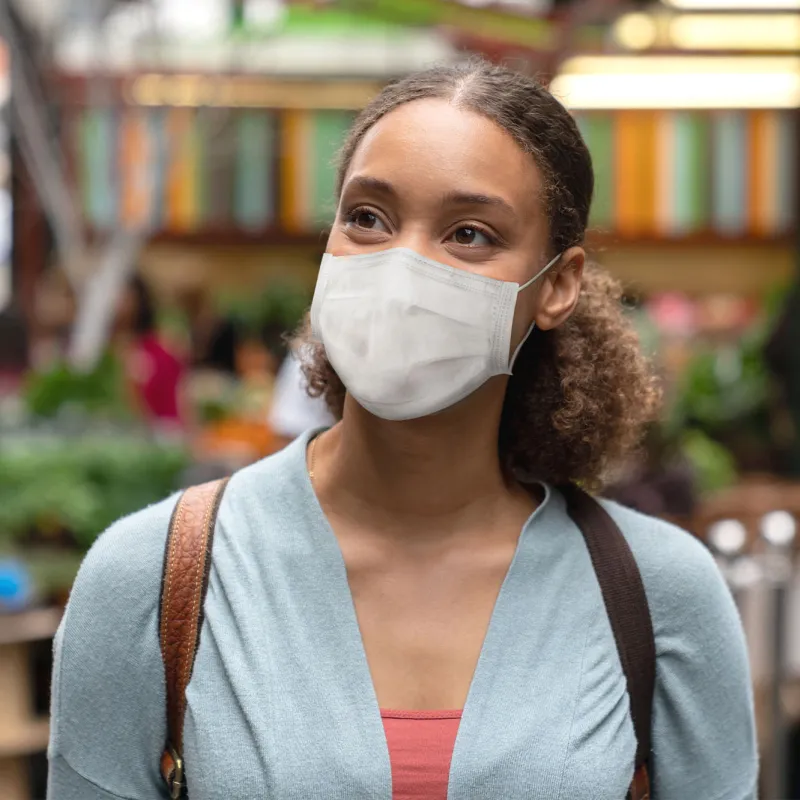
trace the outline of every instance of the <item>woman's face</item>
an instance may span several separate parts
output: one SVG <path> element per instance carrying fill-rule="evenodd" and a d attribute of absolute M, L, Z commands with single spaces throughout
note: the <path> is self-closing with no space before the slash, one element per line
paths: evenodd
<path fill-rule="evenodd" d="M 548 222 L 543 208 L 543 180 L 531 156 L 524 153 L 508 133 L 489 119 L 436 98 L 405 103 L 385 116 L 369 130 L 355 152 L 346 175 L 335 224 L 326 249 L 335 256 L 353 255 L 404 246 L 436 261 L 477 274 L 523 284 L 548 262 Z M 564 273 L 553 271 L 519 294 L 512 333 L 512 348 L 520 340 L 534 319 L 541 328 L 553 328 L 569 315 L 577 298 L 584 253 L 574 247 L 562 263 L 572 262 L 574 269 Z"/>

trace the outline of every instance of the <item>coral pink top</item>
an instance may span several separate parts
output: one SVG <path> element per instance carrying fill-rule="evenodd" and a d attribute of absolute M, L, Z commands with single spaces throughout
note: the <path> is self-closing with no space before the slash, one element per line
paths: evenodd
<path fill-rule="evenodd" d="M 451 760 L 462 710 L 428 711 L 401 711 L 380 709 L 389 750 L 392 772 L 393 800 L 446 800 Z"/>

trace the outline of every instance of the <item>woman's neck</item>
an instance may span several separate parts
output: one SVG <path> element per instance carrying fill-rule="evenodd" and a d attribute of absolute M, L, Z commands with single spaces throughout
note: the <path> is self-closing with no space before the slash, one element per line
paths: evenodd
<path fill-rule="evenodd" d="M 386 421 L 369 414 L 348 396 L 343 420 L 320 439 L 314 449 L 315 486 L 326 497 L 335 498 L 335 505 L 348 511 L 373 510 L 379 514 L 391 515 L 394 520 L 422 524 L 474 515 L 478 508 L 488 512 L 512 496 L 518 503 L 525 492 L 507 484 L 501 467 L 497 443 L 502 400 L 502 387 L 488 385 L 454 408 L 434 416 L 403 422 Z"/>

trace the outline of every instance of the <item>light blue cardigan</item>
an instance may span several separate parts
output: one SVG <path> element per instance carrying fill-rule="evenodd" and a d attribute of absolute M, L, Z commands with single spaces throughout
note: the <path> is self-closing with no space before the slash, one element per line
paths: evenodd
<path fill-rule="evenodd" d="M 305 436 L 280 453 L 235 475 L 226 493 L 218 521 L 202 636 L 188 697 L 185 750 L 191 800 L 391 800 L 391 769 L 380 715 L 360 635 L 340 549 L 316 499 L 305 470 Z M 548 486 L 546 499 L 526 524 L 494 611 L 458 731 L 449 781 L 448 800 L 623 800 L 631 777 L 635 746 L 624 679 L 607 616 L 582 536 L 569 519 L 559 492 Z M 157 768 L 165 737 L 164 680 L 156 630 L 164 542 L 175 497 L 118 522 L 98 540 L 82 564 L 55 647 L 49 798 L 53 800 L 148 800 L 167 796 Z M 653 720 L 654 797 L 661 800 L 749 800 L 756 797 L 757 765 L 750 680 L 741 625 L 730 595 L 708 553 L 691 536 L 673 527 L 609 503 L 607 507 L 622 529 L 639 563 L 652 612 L 657 650 L 657 681 Z"/>

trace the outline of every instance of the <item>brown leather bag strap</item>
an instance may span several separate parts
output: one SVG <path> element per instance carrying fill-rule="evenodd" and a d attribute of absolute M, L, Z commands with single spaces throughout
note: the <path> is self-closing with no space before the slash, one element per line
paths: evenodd
<path fill-rule="evenodd" d="M 166 702 L 168 738 L 161 759 L 161 773 L 170 790 L 170 798 L 177 799 L 185 790 L 183 754 L 183 728 L 185 708 L 185 692 L 191 676 L 203 619 L 203 603 L 207 589 L 215 524 L 222 497 L 228 481 L 224 479 L 189 488 L 183 493 L 174 510 L 166 543 L 159 614 L 160 644 L 166 679 Z"/>
<path fill-rule="evenodd" d="M 649 606 L 638 566 L 627 542 L 619 528 L 601 504 L 575 485 L 570 484 L 559 487 L 566 500 L 569 514 L 583 534 L 600 587 L 625 677 L 629 696 L 630 711 L 637 742 L 634 777 L 628 793 L 629 800 L 648 800 L 650 793 L 648 765 L 651 748 L 651 726 L 652 706 L 655 683 L 655 643 Z"/>

